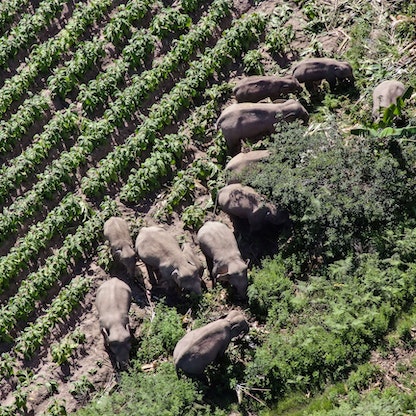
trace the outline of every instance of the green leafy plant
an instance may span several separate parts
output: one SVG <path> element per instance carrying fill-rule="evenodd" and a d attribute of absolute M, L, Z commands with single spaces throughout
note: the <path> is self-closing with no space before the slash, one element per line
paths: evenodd
<path fill-rule="evenodd" d="M 143 363 L 147 363 L 159 358 L 168 356 L 173 353 L 173 350 L 176 344 L 185 333 L 182 324 L 181 316 L 173 309 L 168 307 L 162 303 L 158 303 L 155 308 L 154 314 L 150 320 L 146 320 L 143 324 L 141 339 L 141 343 L 137 355 L 137 359 Z"/>
<path fill-rule="evenodd" d="M 408 87 L 401 97 L 398 98 L 396 102 L 383 110 L 382 117 L 379 121 L 372 123 L 369 127 L 352 129 L 350 134 L 359 135 L 370 136 L 381 139 L 388 137 L 400 138 L 407 136 L 412 136 L 416 134 L 416 126 L 409 126 L 400 128 L 394 127 L 395 120 L 403 116 L 403 111 L 405 108 L 405 101 L 411 97 L 413 92 L 413 87 Z"/>
<path fill-rule="evenodd" d="M 245 73 L 249 74 L 250 75 L 264 75 L 264 67 L 262 61 L 263 57 L 261 52 L 260 51 L 256 49 L 257 50 L 251 50 L 246 53 L 243 58 L 243 62 Z"/>
<path fill-rule="evenodd" d="M 156 416 L 161 414 L 171 416 L 182 414 L 192 416 L 224 416 L 228 413 L 218 408 L 214 410 L 211 406 L 204 403 L 201 389 L 196 382 L 185 378 L 178 378 L 172 363 L 167 362 L 161 363 L 155 372 L 143 373 L 138 367 L 129 375 L 123 375 L 120 384 L 120 390 L 110 395 L 103 395 L 97 402 L 77 411 L 78 416 L 108 416 L 121 413 L 127 416 Z M 163 397 L 163 400 L 154 401 L 154 397 Z M 131 400 L 125 400 L 126 394 Z"/>
<path fill-rule="evenodd" d="M 78 348 L 80 344 L 84 343 L 86 338 L 85 334 L 78 329 L 77 329 L 71 333 L 64 338 L 59 344 L 55 344 L 51 346 L 52 360 L 59 365 L 60 365 L 68 361 L 74 351 Z"/>

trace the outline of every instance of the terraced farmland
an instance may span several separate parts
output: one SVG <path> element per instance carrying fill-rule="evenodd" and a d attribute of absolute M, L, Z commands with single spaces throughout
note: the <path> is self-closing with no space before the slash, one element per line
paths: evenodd
<path fill-rule="evenodd" d="M 0 414 L 67 414 L 78 410 L 93 400 L 94 394 L 112 391 L 119 380 L 104 346 L 94 305 L 95 290 L 108 276 L 123 273 L 112 262 L 102 234 L 103 224 L 110 216 L 120 215 L 129 221 L 133 239 L 142 225 L 159 223 L 195 247 L 195 232 L 204 221 L 215 215 L 230 223 L 225 215 L 215 211 L 215 192 L 224 185 L 224 166 L 229 157 L 222 133 L 215 129 L 215 122 L 224 107 L 233 101 L 232 86 L 237 79 L 252 74 L 289 74 L 291 63 L 309 56 L 333 56 L 355 61 L 352 63 L 357 74 L 358 96 L 343 98 L 339 102 L 334 95 L 317 105 L 304 90 L 301 97 L 311 116 L 308 132 L 327 131 L 332 116 L 342 131 L 356 124 L 369 124 L 371 85 L 387 76 L 401 76 L 414 83 L 415 33 L 402 37 L 398 49 L 383 55 L 383 61 L 371 55 L 370 44 L 367 58 L 352 54 L 358 50 L 360 19 L 367 22 L 375 14 L 394 17 L 400 12 L 399 6 L 390 13 L 388 4 L 364 6 L 357 0 L 351 5 L 346 2 L 219 1 L 179 0 L 172 3 L 157 0 L 3 1 L 0 4 Z M 211 321 L 234 307 L 247 311 L 254 330 L 266 335 L 265 322 L 257 318 L 253 304 L 234 302 L 219 290 L 204 295 L 204 300 L 186 299 L 177 309 L 185 327 L 189 319 Z M 159 313 L 157 298 L 150 298 L 140 277 L 133 283 L 132 327 L 138 341 L 134 351 L 144 348 L 142 324 Z M 267 252 L 246 243 L 253 267 L 261 264 L 262 257 L 274 254 L 275 245 Z M 261 393 L 255 393 L 240 380 L 233 382 L 238 393 L 253 401 L 253 394 L 259 394 L 256 407 L 264 404 Z M 394 45 L 399 36 L 396 26 L 380 22 L 373 25 L 371 31 L 386 31 Z M 170 357 L 156 357 L 146 370 L 155 368 Z M 238 406 L 237 394 L 224 408 L 230 411 Z M 254 351 L 260 336 L 243 347 Z M 309 274 L 321 262 L 310 259 Z M 414 21 L 404 19 L 411 29 Z M 145 275 L 143 264 L 138 267 Z"/>

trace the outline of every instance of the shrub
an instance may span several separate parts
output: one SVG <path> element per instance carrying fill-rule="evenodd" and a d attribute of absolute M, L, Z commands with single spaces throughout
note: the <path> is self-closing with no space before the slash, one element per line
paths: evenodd
<path fill-rule="evenodd" d="M 252 282 L 248 288 L 248 295 L 250 310 L 257 315 L 257 318 L 264 319 L 270 314 L 274 314 L 276 320 L 283 321 L 282 312 L 287 319 L 287 315 L 290 311 L 290 307 L 287 307 L 286 315 L 281 307 L 281 303 L 287 304 L 294 295 L 294 286 L 291 280 L 287 277 L 287 273 L 285 265 L 281 257 L 276 257 L 273 261 L 267 260 L 263 261 L 261 268 L 253 269 L 251 273 L 252 277 Z"/>
<path fill-rule="evenodd" d="M 363 390 L 369 387 L 370 384 L 375 382 L 381 375 L 381 371 L 379 367 L 373 364 L 369 363 L 364 363 L 357 368 L 357 370 L 353 371 L 350 375 L 346 383 L 349 389 L 358 390 Z"/>
<path fill-rule="evenodd" d="M 415 275 L 416 269 L 414 264 L 403 264 L 396 256 L 381 261 L 376 254 L 364 254 L 359 256 L 336 262 L 323 273 L 298 286 L 294 300 L 289 303 L 280 302 L 280 308 L 289 318 L 283 331 L 279 326 L 275 326 L 276 317 L 269 316 L 268 321 L 269 334 L 263 345 L 256 349 L 254 360 L 248 364 L 246 371 L 247 385 L 270 390 L 265 395 L 266 399 L 276 399 L 291 390 L 316 391 L 323 388 L 328 383 L 342 380 L 357 365 L 366 361 L 371 351 L 383 338 L 391 328 L 394 321 L 413 299 L 416 291 Z M 302 306 L 288 313 L 288 308 L 297 303 L 296 298 L 300 298 Z"/>
<path fill-rule="evenodd" d="M 189 379 L 182 379 L 178 378 L 172 363 L 162 363 L 155 373 L 144 373 L 137 369 L 131 374 L 122 376 L 118 391 L 109 396 L 105 395 L 100 398 L 93 404 L 81 410 L 77 414 L 81 416 L 91 416 L 95 415 L 106 416 L 118 414 L 128 416 L 152 416 L 201 415 L 225 416 L 227 414 L 220 410 L 212 411 L 209 405 L 202 404 L 202 396 L 197 384 Z"/>
<path fill-rule="evenodd" d="M 186 333 L 182 327 L 182 320 L 176 309 L 168 307 L 162 303 L 158 303 L 155 308 L 154 315 L 143 323 L 141 342 L 137 355 L 137 359 L 141 362 L 150 362 L 158 358 L 168 357 L 172 354 L 177 342 Z"/>
<path fill-rule="evenodd" d="M 373 138 L 345 140 L 335 125 L 326 131 L 309 132 L 304 128 L 292 123 L 292 125 L 277 126 L 278 132 L 273 136 L 274 142 L 270 147 L 272 155 L 267 161 L 258 164 L 245 175 L 244 182 L 254 187 L 278 205 L 288 209 L 294 224 L 294 233 L 285 255 L 289 253 L 307 253 L 318 261 L 321 256 L 328 261 L 344 257 L 355 248 L 369 248 L 369 241 L 373 241 L 384 230 L 404 222 L 410 217 L 414 217 L 416 158 L 411 145 L 404 143 L 381 143 Z"/>

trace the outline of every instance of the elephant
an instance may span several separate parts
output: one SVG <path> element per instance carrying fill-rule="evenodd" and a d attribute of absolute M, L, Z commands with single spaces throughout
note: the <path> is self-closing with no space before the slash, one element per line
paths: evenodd
<path fill-rule="evenodd" d="M 305 83 L 305 87 L 311 94 L 316 92 L 316 86 L 320 84 L 321 81 L 325 79 L 329 84 L 331 91 L 333 91 L 338 84 L 348 82 L 352 85 L 354 85 L 354 79 L 352 67 L 348 62 L 340 61 L 329 58 L 309 58 L 300 62 L 293 68 L 292 75 L 301 83 Z"/>
<path fill-rule="evenodd" d="M 131 236 L 130 235 L 128 223 L 123 218 L 117 217 L 110 217 L 104 224 L 104 237 L 109 241 L 113 258 L 125 266 L 128 276 L 132 277 L 135 273 L 136 257 Z"/>
<path fill-rule="evenodd" d="M 234 155 L 240 151 L 241 147 L 241 139 L 249 139 L 253 140 L 262 136 L 275 132 L 275 125 L 279 120 L 279 115 L 284 121 L 289 122 L 299 119 L 305 123 L 309 120 L 309 115 L 305 108 L 296 100 L 291 99 L 281 103 L 238 103 L 228 106 L 221 114 L 216 123 L 216 129 L 221 129 L 223 135 L 226 141 L 228 149 L 231 155 Z"/>
<path fill-rule="evenodd" d="M 405 86 L 402 82 L 394 80 L 387 80 L 382 82 L 376 86 L 373 92 L 373 108 L 372 112 L 373 120 L 377 120 L 379 118 L 381 109 L 389 107 L 392 104 L 396 104 L 398 98 L 404 94 L 405 90 Z"/>
<path fill-rule="evenodd" d="M 250 165 L 257 162 L 262 161 L 266 159 L 270 156 L 270 150 L 256 150 L 243 153 L 239 153 L 235 156 L 226 164 L 225 169 L 228 172 L 232 174 L 239 174 L 246 168 Z M 227 182 L 228 184 L 238 182 L 233 176 L 235 175 L 230 175 Z"/>
<path fill-rule="evenodd" d="M 203 374 L 207 366 L 223 355 L 232 339 L 249 331 L 249 326 L 243 314 L 235 310 L 231 310 L 226 317 L 217 320 L 197 329 L 190 331 L 176 344 L 173 354 L 174 363 L 177 371 L 182 370 L 186 375 L 200 378 Z"/>
<path fill-rule="evenodd" d="M 257 102 L 268 97 L 273 101 L 289 94 L 290 93 L 302 92 L 302 87 L 296 78 L 292 76 L 285 77 L 271 76 L 251 76 L 242 79 L 234 88 L 233 91 L 237 102 Z"/>
<path fill-rule="evenodd" d="M 236 291 L 237 297 L 245 300 L 248 283 L 247 272 L 247 263 L 243 260 L 232 230 L 222 223 L 217 221 L 207 221 L 199 230 L 197 234 L 197 239 L 200 247 L 204 255 L 205 255 L 213 286 L 214 286 L 217 280 L 228 282 Z"/>
<path fill-rule="evenodd" d="M 149 275 L 149 279 L 153 285 L 157 283 L 154 274 L 155 270 L 159 272 L 162 280 L 169 282 L 173 280 L 181 290 L 188 291 L 199 295 L 202 293 L 201 286 L 201 279 L 200 275 L 201 263 L 196 261 L 194 257 L 190 256 L 188 247 L 183 253 L 178 243 L 171 233 L 158 226 L 142 227 L 137 237 L 135 247 L 138 255 L 145 264 Z"/>
<path fill-rule="evenodd" d="M 239 184 L 230 184 L 220 189 L 218 193 L 218 204 L 221 209 L 232 217 L 247 219 L 250 226 L 250 233 L 261 231 L 267 225 L 285 226 L 290 223 L 288 211 L 284 210 L 279 210 L 274 204 L 267 202 L 263 196 L 256 192 L 253 188 Z"/>
<path fill-rule="evenodd" d="M 95 303 L 99 316 L 99 320 L 101 331 L 104 337 L 105 345 L 109 347 L 115 358 L 117 366 L 121 369 L 125 368 L 128 363 L 131 346 L 131 338 L 128 315 L 131 303 L 131 288 L 124 282 L 117 278 L 112 278 L 101 284 L 97 291 Z"/>

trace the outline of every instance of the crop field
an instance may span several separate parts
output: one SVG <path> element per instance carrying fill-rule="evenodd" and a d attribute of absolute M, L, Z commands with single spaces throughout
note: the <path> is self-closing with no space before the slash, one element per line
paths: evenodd
<path fill-rule="evenodd" d="M 334 396 L 365 404 L 363 391 L 377 385 L 398 389 L 393 402 L 416 403 L 414 395 L 416 364 L 414 333 L 416 278 L 416 213 L 415 98 L 412 92 L 395 114 L 406 120 L 395 125 L 390 117 L 377 125 L 371 122 L 372 88 L 384 79 L 400 79 L 408 86 L 416 87 L 416 7 L 401 1 L 334 1 L 166 0 L 0 0 L 0 415 L 63 415 L 85 410 L 86 414 L 218 414 L 310 414 L 339 407 Z M 248 335 L 231 347 L 224 364 L 209 369 L 210 387 L 197 380 L 177 388 L 182 401 L 174 407 L 140 413 L 121 412 L 131 396 L 119 398 L 112 411 L 99 410 L 100 398 L 119 397 L 122 383 L 129 384 L 116 370 L 103 342 L 94 301 L 97 287 L 111 276 L 123 276 L 124 270 L 114 263 L 103 235 L 103 224 L 110 216 L 121 216 L 128 221 L 133 241 L 142 225 L 161 224 L 182 242 L 190 242 L 203 261 L 194 236 L 204 221 L 215 218 L 232 226 L 230 219 L 215 206 L 215 195 L 226 182 L 224 167 L 230 158 L 222 132 L 214 127 L 222 110 L 234 100 L 232 90 L 237 80 L 250 75 L 289 75 L 293 63 L 312 56 L 325 56 L 350 61 L 357 81 L 353 90 L 330 92 L 325 82 L 318 100 L 304 90 L 298 97 L 310 114 L 309 126 L 287 125 L 277 133 L 282 138 L 280 167 L 289 162 L 294 169 L 266 170 L 241 178 L 270 198 L 279 198 L 293 217 L 293 236 L 265 241 L 238 236 L 244 257 L 251 259 L 248 302 L 234 300 L 223 287 L 211 288 L 207 271 L 204 276 L 208 289 L 201 298 L 164 299 L 150 292 L 143 263 L 138 258 L 136 279 L 130 282 L 133 294 L 130 322 L 134 336 L 131 371 L 140 374 L 140 385 L 156 395 L 136 400 L 163 402 L 163 381 L 167 389 L 180 382 L 172 371 L 172 347 L 186 330 L 215 320 L 234 308 L 245 312 L 251 328 Z M 269 148 L 279 154 L 278 136 L 243 146 L 243 150 Z M 344 152 L 347 147 L 367 149 L 350 162 Z M 325 395 L 312 411 L 304 410 L 313 396 Z M 359 172 L 356 163 L 377 171 L 377 175 Z M 354 386 L 355 399 L 350 397 L 345 385 Z M 292 368 L 280 366 L 284 361 L 296 363 Z M 195 396 L 184 400 L 188 388 Z"/>

